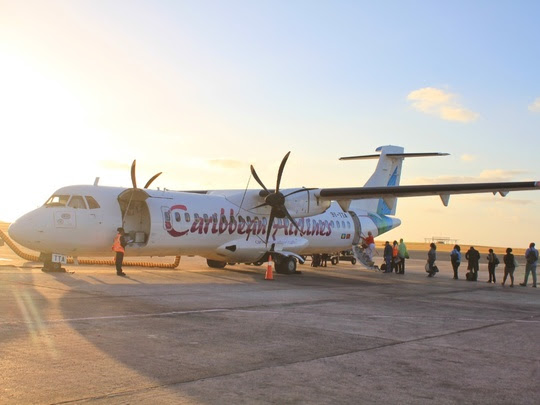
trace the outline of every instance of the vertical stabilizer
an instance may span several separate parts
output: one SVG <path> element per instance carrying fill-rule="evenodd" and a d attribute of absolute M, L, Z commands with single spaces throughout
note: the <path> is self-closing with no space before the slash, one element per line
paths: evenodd
<path fill-rule="evenodd" d="M 379 147 L 375 150 L 381 154 L 346 158 L 342 158 L 343 160 L 360 159 L 368 159 L 379 158 L 378 163 L 374 172 L 364 186 L 369 187 L 397 186 L 400 182 L 402 164 L 404 157 L 404 148 L 398 146 L 388 145 Z M 393 197 L 385 197 L 387 198 L 356 200 L 351 202 L 350 208 L 356 210 L 363 210 L 384 215 L 396 215 L 397 198 Z"/>

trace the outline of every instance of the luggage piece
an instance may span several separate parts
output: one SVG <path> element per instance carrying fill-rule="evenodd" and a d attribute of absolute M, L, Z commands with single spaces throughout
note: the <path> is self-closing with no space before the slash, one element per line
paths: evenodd
<path fill-rule="evenodd" d="M 466 280 L 469 281 L 473 281 L 473 273 L 471 272 L 467 272 L 466 275 Z"/>

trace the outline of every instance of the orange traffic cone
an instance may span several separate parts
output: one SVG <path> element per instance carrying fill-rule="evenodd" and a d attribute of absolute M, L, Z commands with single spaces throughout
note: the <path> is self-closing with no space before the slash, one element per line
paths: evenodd
<path fill-rule="evenodd" d="M 270 254 L 268 258 L 267 268 L 265 276 L 265 280 L 273 280 L 273 271 L 274 263 L 272 260 L 272 258 Z"/>

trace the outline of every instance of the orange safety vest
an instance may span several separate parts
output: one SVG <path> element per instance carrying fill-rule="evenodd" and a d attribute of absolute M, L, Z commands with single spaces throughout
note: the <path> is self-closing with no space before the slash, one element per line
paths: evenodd
<path fill-rule="evenodd" d="M 125 252 L 124 248 L 121 244 L 121 242 L 120 240 L 122 236 L 120 233 L 118 233 L 115 238 L 112 246 L 112 250 L 116 252 L 120 252 L 124 253 Z"/>
<path fill-rule="evenodd" d="M 393 247 L 393 257 L 397 257 L 398 255 L 398 246 L 396 245 L 394 246 Z"/>

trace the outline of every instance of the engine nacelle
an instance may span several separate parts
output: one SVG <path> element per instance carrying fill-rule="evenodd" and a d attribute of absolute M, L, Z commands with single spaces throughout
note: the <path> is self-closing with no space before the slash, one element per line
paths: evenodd
<path fill-rule="evenodd" d="M 292 217 L 297 218 L 307 217 L 320 214 L 326 211 L 331 206 L 331 201 L 317 199 L 316 194 L 319 189 L 313 190 L 314 189 L 295 188 L 293 189 L 286 189 L 280 190 L 285 197 L 285 206 Z M 210 194 L 217 195 L 222 195 L 228 200 L 234 204 L 250 212 L 257 214 L 266 215 L 270 215 L 270 206 L 266 205 L 260 206 L 265 203 L 265 199 L 268 194 L 263 190 L 249 190 L 243 191 L 238 190 L 234 191 L 214 191 Z M 268 191 L 273 192 L 273 190 Z"/>
<path fill-rule="evenodd" d="M 331 201 L 318 199 L 315 195 L 315 190 L 299 189 L 286 189 L 281 191 L 286 198 L 285 201 L 285 206 L 292 217 L 301 218 L 324 213 L 331 205 Z"/>

